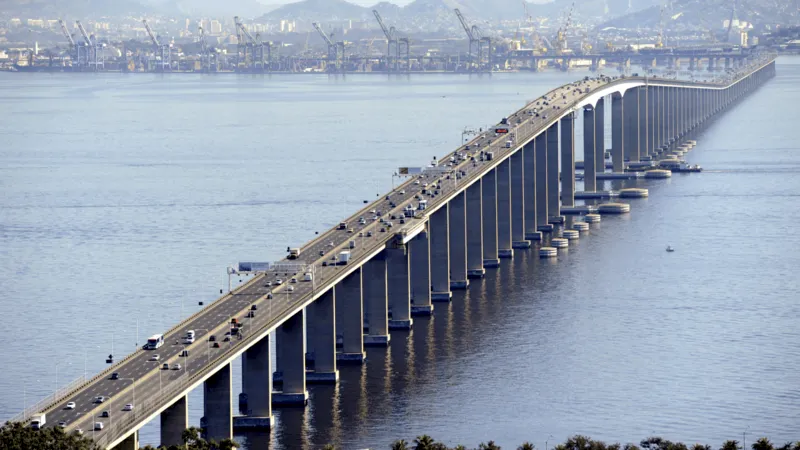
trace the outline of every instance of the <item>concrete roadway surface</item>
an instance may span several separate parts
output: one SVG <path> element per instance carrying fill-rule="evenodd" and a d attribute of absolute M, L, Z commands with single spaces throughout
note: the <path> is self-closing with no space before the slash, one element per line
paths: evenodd
<path fill-rule="evenodd" d="M 316 286 L 325 286 L 325 281 L 336 277 L 345 267 L 330 265 L 332 257 L 348 247 L 349 241 L 354 240 L 357 247 L 351 250 L 351 264 L 358 263 L 371 250 L 385 244 L 401 226 L 399 220 L 406 205 L 418 203 L 414 197 L 418 194 L 434 206 L 465 181 L 424 175 L 412 177 L 389 194 L 370 204 L 347 220 L 348 230 L 332 229 L 303 247 L 297 260 L 315 264 L 316 281 L 289 283 L 292 276 L 302 280 L 302 273 L 269 273 L 256 276 L 244 286 L 210 304 L 186 323 L 165 335 L 165 344 L 157 350 L 140 350 L 114 366 L 103 376 L 62 401 L 47 413 L 47 426 L 56 426 L 64 420 L 68 432 L 80 427 L 87 435 L 91 435 L 94 422 L 104 422 L 104 429 L 93 435 L 98 438 L 111 431 L 116 421 L 128 422 L 146 412 L 138 408 L 143 404 L 151 405 L 162 389 L 167 389 L 174 383 L 205 370 L 206 362 L 220 356 L 228 347 L 238 345 L 238 338 L 223 342 L 225 332 L 229 330 L 230 317 L 236 317 L 244 323 L 242 332 L 244 336 L 268 326 L 273 326 L 276 319 L 284 320 L 289 307 L 306 301 Z M 476 156 L 474 161 L 468 156 L 466 160 L 452 164 L 449 157 L 465 150 L 464 146 L 438 161 L 439 166 L 451 165 L 455 171 L 464 171 L 467 179 L 483 172 L 484 166 L 495 161 L 480 161 L 477 155 L 482 151 L 493 151 L 499 157 L 513 150 L 504 148 L 506 136 L 496 136 L 493 130 L 488 130 L 467 144 L 471 147 L 467 155 Z M 548 108 L 535 106 L 535 101 L 508 118 L 512 128 L 530 122 L 536 129 L 553 119 L 544 119 Z M 583 96 L 575 91 L 575 85 L 568 85 L 554 91 L 546 99 L 552 105 L 556 105 L 562 94 L 568 95 L 561 108 Z M 370 210 L 382 212 L 382 217 L 394 223 L 394 227 L 382 233 L 384 226 Z M 188 330 L 194 330 L 197 338 L 193 344 L 183 346 L 182 341 Z M 439 195 L 421 195 L 425 183 L 431 188 L 438 184 Z M 163 363 L 182 365 L 180 370 L 160 370 Z M 216 349 L 208 342 L 209 334 L 214 334 L 221 347 Z M 253 303 L 258 306 L 253 319 L 244 318 Z M 589 83 L 580 81 L 581 88 L 605 84 L 597 81 Z M 535 108 L 542 114 L 537 118 L 523 112 Z M 124 412 L 123 407 L 129 403 L 134 404 L 134 412 Z M 92 403 L 96 396 L 107 397 L 103 404 Z M 189 350 L 190 357 L 177 356 L 185 348 Z M 111 371 L 119 373 L 119 380 L 110 380 Z M 67 402 L 76 402 L 76 409 L 66 409 Z M 149 361 L 154 353 L 160 356 L 159 361 Z M 110 418 L 100 417 L 102 411 L 109 411 Z M 136 379 L 135 400 L 131 378 Z M 284 281 L 281 286 L 274 285 L 277 279 Z M 364 217 L 366 224 L 359 224 L 359 217 Z M 273 293 L 273 300 L 266 299 L 268 293 Z M 288 286 L 294 286 L 294 291 L 289 293 Z M 421 219 L 405 219 L 407 223 Z M 392 215 L 397 216 L 397 220 L 388 219 Z M 322 268 L 323 260 L 330 264 Z"/>

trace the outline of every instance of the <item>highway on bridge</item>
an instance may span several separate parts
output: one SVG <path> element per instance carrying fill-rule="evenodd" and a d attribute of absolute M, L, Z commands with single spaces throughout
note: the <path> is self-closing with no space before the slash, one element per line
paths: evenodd
<path fill-rule="evenodd" d="M 218 299 L 165 333 L 165 344 L 157 350 L 138 350 L 71 392 L 67 393 L 47 408 L 47 426 L 56 426 L 63 421 L 68 432 L 79 429 L 92 434 L 99 445 L 112 447 L 165 408 L 178 396 L 201 383 L 223 363 L 235 357 L 267 333 L 271 331 L 380 251 L 403 230 L 419 229 L 433 212 L 447 203 L 453 193 L 464 189 L 518 148 L 518 144 L 545 130 L 571 109 L 577 107 L 595 92 L 611 84 L 643 80 L 634 78 L 621 79 L 600 78 L 579 81 L 557 88 L 509 116 L 509 125 L 512 129 L 508 136 L 497 136 L 492 128 L 438 161 L 438 165 L 448 170 L 444 174 L 415 176 L 347 219 L 347 229 L 333 228 L 302 247 L 298 260 L 285 262 L 304 262 L 315 266 L 314 282 L 302 282 L 303 273 L 273 272 L 257 275 L 244 285 Z M 405 218 L 406 224 L 398 224 L 405 206 L 418 204 L 419 198 L 428 199 L 427 211 L 417 211 L 417 218 Z M 224 341 L 232 316 L 243 322 L 242 337 Z M 349 241 L 356 241 L 347 265 L 330 265 L 341 250 L 349 249 Z M 188 346 L 181 343 L 188 330 L 195 330 L 197 340 Z M 651 83 L 680 86 L 685 83 L 650 78 Z M 495 156 L 491 161 L 479 157 L 481 151 L 492 151 Z M 181 365 L 179 370 L 161 370 L 164 363 Z M 517 137 L 511 148 L 505 148 L 505 141 L 512 136 Z M 107 397 L 103 404 L 92 403 L 96 396 Z M 93 431 L 95 422 L 103 422 L 103 430 Z M 208 338 L 214 336 L 220 347 L 215 349 Z M 257 305 L 253 317 L 245 317 L 253 305 Z M 393 228 L 387 228 L 380 218 L 393 222 Z M 66 409 L 67 402 L 76 402 L 76 409 Z M 134 404 L 133 411 L 123 411 L 124 405 Z M 184 348 L 190 351 L 188 357 L 178 356 Z M 720 87 L 716 85 L 694 83 L 693 86 Z M 118 373 L 119 379 L 111 380 L 112 372 Z M 108 411 L 111 417 L 101 417 L 102 411 Z M 158 361 L 151 360 L 154 353 L 160 356 Z M 294 276 L 299 282 L 289 283 Z"/>

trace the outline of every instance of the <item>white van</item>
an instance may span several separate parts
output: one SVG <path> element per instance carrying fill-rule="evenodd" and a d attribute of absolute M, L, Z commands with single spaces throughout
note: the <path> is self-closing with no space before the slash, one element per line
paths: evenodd
<path fill-rule="evenodd" d="M 94 426 L 94 430 L 98 430 L 98 431 L 103 429 L 104 427 L 104 426 L 103 422 L 95 422 Z"/>
<path fill-rule="evenodd" d="M 507 140 L 505 143 L 505 147 L 507 148 L 511 148 L 511 147 L 513 143 L 513 141 L 511 140 Z"/>

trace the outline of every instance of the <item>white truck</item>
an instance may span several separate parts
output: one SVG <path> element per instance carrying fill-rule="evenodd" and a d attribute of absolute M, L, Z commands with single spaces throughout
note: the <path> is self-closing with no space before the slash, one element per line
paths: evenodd
<path fill-rule="evenodd" d="M 42 428 L 46 423 L 46 416 L 45 412 L 40 414 L 32 415 L 31 420 L 31 425 L 30 425 L 34 430 L 38 430 Z"/>
<path fill-rule="evenodd" d="M 351 255 L 350 251 L 344 250 L 346 251 L 341 251 L 339 254 L 338 260 L 338 264 L 342 265 L 346 265 L 349 261 Z"/>

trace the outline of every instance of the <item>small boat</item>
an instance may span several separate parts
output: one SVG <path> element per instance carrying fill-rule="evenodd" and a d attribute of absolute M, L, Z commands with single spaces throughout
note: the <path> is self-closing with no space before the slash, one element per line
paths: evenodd
<path fill-rule="evenodd" d="M 674 252 L 674 248 L 670 246 L 667 246 L 666 251 L 669 252 Z"/>

